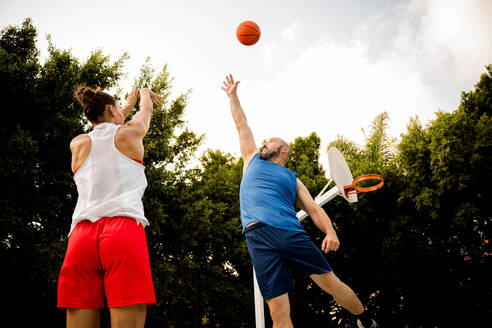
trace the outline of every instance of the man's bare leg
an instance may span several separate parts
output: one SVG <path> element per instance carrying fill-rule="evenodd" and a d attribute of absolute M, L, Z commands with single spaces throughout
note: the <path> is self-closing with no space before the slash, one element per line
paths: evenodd
<path fill-rule="evenodd" d="M 67 309 L 66 313 L 67 317 L 67 328 L 100 328 L 100 309 Z"/>
<path fill-rule="evenodd" d="M 355 315 L 359 315 L 364 312 L 364 308 L 362 304 L 351 288 L 344 283 L 332 272 L 328 272 L 320 275 L 314 274 L 309 277 L 321 288 L 334 297 L 334 299 L 337 303 L 350 312 Z"/>
<path fill-rule="evenodd" d="M 137 304 L 133 305 L 119 307 L 110 307 L 111 327 L 114 328 L 143 328 L 145 325 L 146 316 L 147 308 L 147 304 Z"/>
<path fill-rule="evenodd" d="M 293 326 L 290 316 L 290 305 L 288 296 L 288 292 L 279 296 L 266 301 L 268 305 L 270 310 L 270 314 L 273 322 L 273 328 L 292 328 Z"/>

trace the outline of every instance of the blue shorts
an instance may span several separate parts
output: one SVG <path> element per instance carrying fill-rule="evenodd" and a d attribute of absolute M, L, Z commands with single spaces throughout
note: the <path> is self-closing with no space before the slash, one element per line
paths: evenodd
<path fill-rule="evenodd" d="M 304 231 L 292 231 L 276 228 L 260 222 L 247 228 L 244 232 L 246 239 L 248 249 L 252 260 L 261 293 L 265 301 L 281 295 L 290 291 L 295 285 L 288 271 L 287 266 L 292 267 L 301 278 L 305 278 L 312 274 L 321 274 L 333 271 L 331 267 L 321 252 L 312 241 L 309 235 Z"/>

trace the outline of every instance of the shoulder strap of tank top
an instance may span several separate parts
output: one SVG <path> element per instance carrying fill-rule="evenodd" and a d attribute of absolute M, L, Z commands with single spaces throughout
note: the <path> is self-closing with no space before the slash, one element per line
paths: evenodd
<path fill-rule="evenodd" d="M 112 139 L 114 141 L 110 144 L 112 144 L 112 148 L 118 152 L 120 151 L 116 148 L 115 139 L 116 134 L 121 127 L 123 125 L 117 125 L 115 124 L 111 127 L 115 130 L 112 131 Z"/>

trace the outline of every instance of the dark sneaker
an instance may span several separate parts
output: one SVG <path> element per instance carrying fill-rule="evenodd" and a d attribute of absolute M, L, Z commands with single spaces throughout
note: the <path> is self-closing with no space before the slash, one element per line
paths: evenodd
<path fill-rule="evenodd" d="M 379 328 L 379 325 L 372 319 L 371 318 L 372 322 L 371 326 L 367 327 L 363 326 L 360 320 L 358 318 L 357 323 L 358 328 Z"/>

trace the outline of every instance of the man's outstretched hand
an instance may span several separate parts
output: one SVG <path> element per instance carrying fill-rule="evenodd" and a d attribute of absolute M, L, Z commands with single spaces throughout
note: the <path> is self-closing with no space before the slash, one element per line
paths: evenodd
<path fill-rule="evenodd" d="M 236 95 L 237 87 L 240 82 L 241 81 L 237 81 L 235 82 L 232 76 L 232 74 L 228 75 L 230 76 L 226 76 L 226 81 L 223 82 L 223 83 L 225 87 L 222 87 L 222 91 L 223 89 L 230 98 L 232 95 Z"/>

